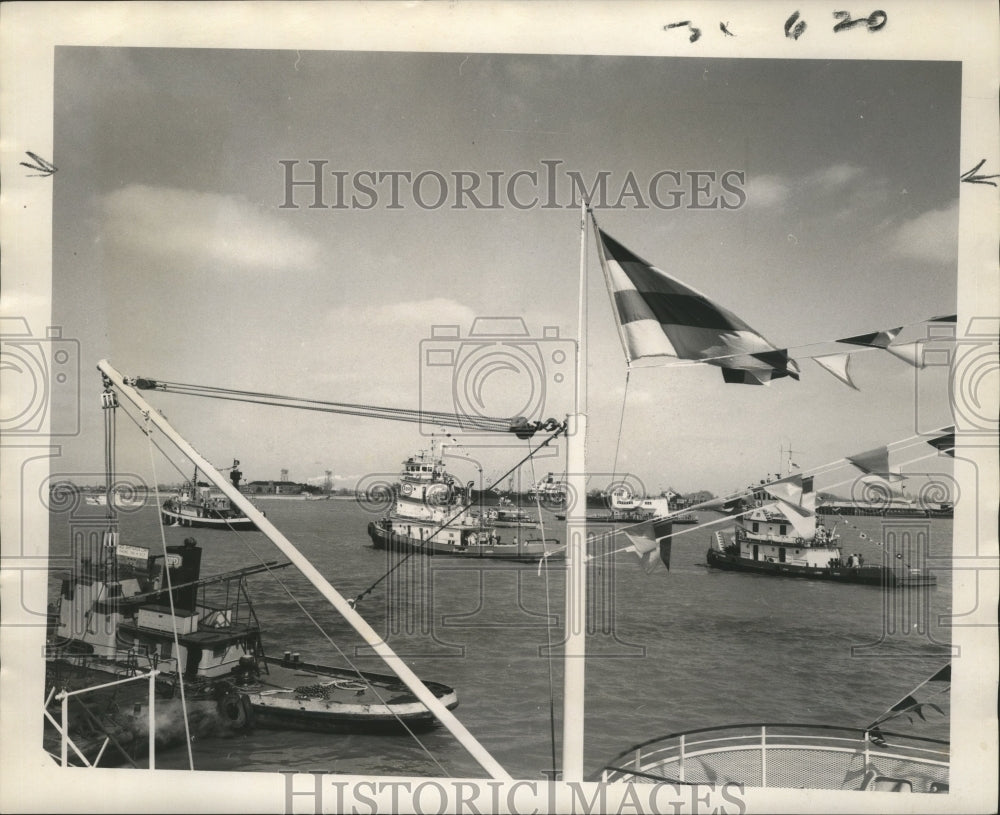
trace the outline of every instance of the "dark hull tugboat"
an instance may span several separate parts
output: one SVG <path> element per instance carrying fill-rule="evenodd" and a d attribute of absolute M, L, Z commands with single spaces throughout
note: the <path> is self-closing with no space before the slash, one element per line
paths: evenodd
<path fill-rule="evenodd" d="M 193 479 L 182 487 L 177 493 L 166 500 L 161 507 L 161 516 L 164 525 L 196 528 L 208 528 L 233 531 L 256 531 L 256 525 L 220 491 L 198 481 L 196 469 Z M 231 476 L 234 486 L 238 487 L 242 473 L 236 468 L 240 462 L 236 461 L 231 469 Z"/>
<path fill-rule="evenodd" d="M 472 510 L 472 481 L 464 488 L 445 470 L 442 456 L 433 443 L 431 451 L 422 451 L 404 462 L 399 482 L 395 487 L 393 508 L 384 518 L 368 524 L 368 532 L 375 548 L 434 555 L 527 562 L 535 562 L 548 557 L 561 557 L 563 549 L 558 540 L 539 537 L 534 523 L 514 527 L 495 523 L 500 517 Z"/>
<path fill-rule="evenodd" d="M 96 688 L 114 680 L 154 670 L 157 719 L 170 710 L 180 718 L 180 686 L 183 682 L 188 721 L 197 736 L 224 735 L 253 726 L 331 732 L 378 732 L 429 727 L 437 720 L 398 677 L 302 662 L 299 653 L 286 652 L 281 659 L 264 654 L 259 624 L 245 583 L 248 575 L 291 565 L 274 562 L 203 578 L 199 577 L 202 549 L 189 537 L 182 546 L 168 546 L 166 557 L 151 554 L 147 548 L 118 544 L 116 532 L 107 532 L 99 551 L 86 554 L 73 572 L 62 575 L 60 599 L 47 651 L 47 684 L 58 708 L 55 690 Z M 77 719 L 88 723 L 84 732 L 73 732 L 74 743 L 101 743 L 109 736 L 119 749 L 103 750 L 102 764 L 131 762 L 144 751 L 148 705 L 143 702 L 141 682 L 127 692 L 117 689 L 94 702 L 73 699 Z M 459 704 L 455 690 L 443 684 L 427 682 L 427 687 L 451 710 Z M 156 730 L 157 745 L 167 747 L 183 742 L 183 730 L 175 727 Z M 58 733 L 47 734 L 49 744 L 56 744 Z"/>
<path fill-rule="evenodd" d="M 791 518 L 771 506 L 758 506 L 737 520 L 734 535 L 729 539 L 721 532 L 714 533 L 713 542 L 707 553 L 707 565 L 714 568 L 772 576 L 801 578 L 893 587 L 934 586 L 937 578 L 924 569 L 864 564 L 863 558 L 853 554 L 845 559 L 838 544 L 839 536 L 829 530 L 812 514 L 807 518 L 798 520 L 798 529 L 793 525 Z"/>

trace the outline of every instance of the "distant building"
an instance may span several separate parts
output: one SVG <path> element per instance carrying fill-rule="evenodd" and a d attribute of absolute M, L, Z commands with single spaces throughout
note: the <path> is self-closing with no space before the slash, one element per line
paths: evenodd
<path fill-rule="evenodd" d="M 676 509 L 682 507 L 683 496 L 671 488 L 667 488 L 666 490 L 661 490 L 660 497 L 667 499 L 670 507 Z"/>

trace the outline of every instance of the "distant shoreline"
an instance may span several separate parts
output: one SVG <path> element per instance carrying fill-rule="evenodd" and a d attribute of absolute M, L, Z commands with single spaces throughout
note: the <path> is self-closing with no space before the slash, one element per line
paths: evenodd
<path fill-rule="evenodd" d="M 249 497 L 258 500 L 306 500 L 310 494 L 306 493 L 283 495 L 265 494 L 243 493 Z M 330 495 L 328 500 L 357 500 L 356 495 Z M 311 500 L 323 500 L 324 496 L 320 496 Z"/>

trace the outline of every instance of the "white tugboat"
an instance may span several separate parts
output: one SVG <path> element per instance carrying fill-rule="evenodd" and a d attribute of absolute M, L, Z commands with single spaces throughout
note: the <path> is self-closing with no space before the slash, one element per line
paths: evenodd
<path fill-rule="evenodd" d="M 560 556 L 563 548 L 557 539 L 540 538 L 531 525 L 523 529 L 495 524 L 488 514 L 472 509 L 472 482 L 463 487 L 456 478 L 447 472 L 436 442 L 432 441 L 431 451 L 422 451 L 404 461 L 399 481 L 395 487 L 393 508 L 384 518 L 368 524 L 368 532 L 376 548 L 439 555 L 535 562 L 542 558 Z"/>
<path fill-rule="evenodd" d="M 859 554 L 842 555 L 836 530 L 828 530 L 816 513 L 816 498 L 811 478 L 786 478 L 751 490 L 750 508 L 736 519 L 736 528 L 731 538 L 720 532 L 715 533 L 707 554 L 708 565 L 715 568 L 780 577 L 803 577 L 815 580 L 832 580 L 842 583 L 862 583 L 874 586 L 902 587 L 936 585 L 937 577 L 926 570 L 902 565 L 891 567 L 880 564 L 866 564 Z M 775 500 L 784 491 L 792 500 Z"/>
<path fill-rule="evenodd" d="M 824 525 L 813 510 L 815 495 L 812 491 L 811 479 L 807 479 L 807 486 L 803 494 L 807 499 L 798 511 L 782 512 L 780 502 L 770 501 L 764 489 L 754 490 L 754 508 L 736 520 L 734 533 L 730 538 L 720 531 L 713 534 L 713 544 L 707 552 L 707 563 L 710 567 L 781 577 L 796 577 L 892 587 L 930 586 L 936 585 L 936 576 L 924 569 L 901 566 L 893 568 L 880 564 L 866 564 L 860 555 L 852 554 L 845 558 L 838 543 L 839 536 Z"/>

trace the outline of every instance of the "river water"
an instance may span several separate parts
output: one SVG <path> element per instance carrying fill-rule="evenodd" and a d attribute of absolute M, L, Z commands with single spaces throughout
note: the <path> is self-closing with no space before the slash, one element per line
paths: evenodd
<path fill-rule="evenodd" d="M 672 732 L 732 723 L 812 723 L 864 727 L 948 661 L 952 574 L 944 567 L 951 552 L 952 520 L 856 518 L 840 520 L 843 553 L 860 552 L 868 564 L 881 561 L 881 539 L 919 541 L 906 558 L 930 557 L 938 579 L 937 588 L 894 590 L 714 571 L 703 565 L 711 531 L 677 526 L 670 570 L 646 574 L 633 554 L 602 555 L 611 548 L 602 541 L 592 541 L 586 674 L 585 771 L 589 774 L 630 746 Z M 540 779 L 553 767 L 550 710 L 555 713 L 556 756 L 561 755 L 563 568 L 555 561 L 542 570 L 532 565 L 412 556 L 360 600 L 358 610 L 423 679 L 446 682 L 459 692 L 458 717 L 515 778 Z M 443 727 L 418 736 L 335 735 L 260 729 L 233 737 L 204 739 L 193 744 L 194 769 L 261 771 L 295 770 L 374 775 L 480 776 L 481 769 Z M 248 578 L 267 653 L 299 652 L 303 660 L 387 672 L 352 630 L 293 567 Z M 268 516 L 342 594 L 354 598 L 386 574 L 400 556 L 373 549 L 365 528 L 375 516 L 351 500 L 310 501 L 273 499 L 260 501 Z M 202 576 L 284 557 L 262 534 L 167 528 L 168 545 L 193 535 L 203 547 Z M 121 515 L 121 542 L 160 550 L 158 515 L 151 500 L 143 510 Z M 73 527 L 104 509 L 86 506 L 53 515 L 49 542 L 52 554 L 68 553 Z M 929 719 L 888 729 L 948 739 L 948 719 Z M 158 767 L 187 769 L 185 749 L 158 754 Z M 546 535 L 564 539 L 564 527 L 546 513 Z"/>

